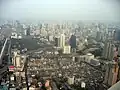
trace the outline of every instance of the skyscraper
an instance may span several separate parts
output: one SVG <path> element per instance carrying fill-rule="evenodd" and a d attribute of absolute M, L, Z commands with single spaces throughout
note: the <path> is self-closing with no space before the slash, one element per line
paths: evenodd
<path fill-rule="evenodd" d="M 70 44 L 71 48 L 76 48 L 76 36 L 75 35 L 71 35 L 70 40 Z"/>
<path fill-rule="evenodd" d="M 113 60 L 114 56 L 114 52 L 116 47 L 115 48 L 114 39 L 114 28 L 108 28 L 108 32 L 107 37 L 105 42 L 103 55 L 105 59 L 112 60 Z"/>
<path fill-rule="evenodd" d="M 116 41 L 120 41 L 120 29 L 117 28 L 115 31 L 115 37 L 114 37 Z"/>
<path fill-rule="evenodd" d="M 116 53 L 119 55 L 120 55 L 120 45 L 119 47 L 120 39 L 120 30 L 114 30 L 114 28 L 108 28 L 112 31 L 109 31 L 108 34 L 107 40 L 106 40 L 104 48 L 104 54 L 103 52 L 104 58 L 105 58 L 109 60 L 113 60 L 114 57 Z M 112 29 L 113 30 L 111 30 L 111 29 Z"/>
<path fill-rule="evenodd" d="M 114 48 L 115 48 L 114 44 L 111 43 L 113 42 L 106 41 L 105 44 L 104 48 L 103 55 L 104 58 L 109 60 L 113 60 L 114 54 Z"/>
<path fill-rule="evenodd" d="M 71 35 L 70 40 L 69 40 L 72 52 L 76 51 L 76 36 L 75 35 Z"/>
<path fill-rule="evenodd" d="M 60 37 L 55 37 L 55 45 L 56 47 L 60 47 Z"/>
<path fill-rule="evenodd" d="M 64 48 L 65 44 L 65 36 L 66 35 L 62 34 L 60 36 L 60 47 L 63 48 Z"/>
<path fill-rule="evenodd" d="M 30 35 L 30 27 L 29 27 L 25 29 L 25 35 L 28 36 Z"/>
<path fill-rule="evenodd" d="M 116 46 L 119 46 L 115 43 L 114 42 L 112 46 L 111 44 L 109 47 L 109 49 L 112 49 L 111 47 L 113 46 L 113 50 L 111 50 L 113 51 L 109 50 L 108 55 L 109 59 L 112 59 L 113 61 L 109 63 L 108 63 L 105 77 L 105 83 L 111 86 L 117 82 L 119 69 L 118 60 L 118 47 Z M 111 55 L 110 52 L 113 52 Z M 117 39 L 116 41 L 118 41 Z M 111 56 L 112 56 L 112 57 L 111 58 Z"/>
<path fill-rule="evenodd" d="M 104 83 L 109 85 L 110 86 L 111 86 L 116 83 L 117 79 L 118 71 L 119 67 L 117 63 L 113 62 L 109 62 L 107 65 L 107 67 L 105 77 Z"/>
<path fill-rule="evenodd" d="M 30 27 L 28 27 L 27 30 L 27 35 L 30 35 Z"/>
<path fill-rule="evenodd" d="M 15 27 L 16 25 L 16 31 L 19 32 L 17 33 L 22 32 L 23 28 L 23 27 L 20 22 L 21 21 L 16 20 L 15 25 L 16 23 Z"/>
<path fill-rule="evenodd" d="M 101 39 L 101 32 L 99 31 L 97 31 L 97 33 L 96 37 L 97 41 L 100 41 Z"/>

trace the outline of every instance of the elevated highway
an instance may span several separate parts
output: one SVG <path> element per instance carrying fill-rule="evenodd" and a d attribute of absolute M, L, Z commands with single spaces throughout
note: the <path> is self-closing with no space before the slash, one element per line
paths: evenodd
<path fill-rule="evenodd" d="M 6 39 L 3 46 L 1 51 L 0 54 L 0 65 L 2 65 L 3 59 L 4 56 L 6 52 L 9 54 L 10 52 L 9 48 L 10 50 L 10 43 L 9 43 L 10 39 L 8 38 L 6 38 Z M 5 66 L 1 68 L 0 69 L 0 80 L 4 75 L 6 71 L 7 73 L 8 67 L 10 65 L 7 64 L 2 66 Z M 8 51 L 6 51 L 6 49 L 7 47 L 8 49 L 7 48 Z M 8 60 L 7 63 L 9 62 Z M 8 45 L 9 44 L 9 47 Z M 10 58 L 10 55 L 9 56 Z M 9 59 L 9 58 L 8 57 L 8 59 Z"/>
<path fill-rule="evenodd" d="M 8 40 L 8 39 L 7 37 L 2 48 L 0 55 L 0 66 L 2 64 L 2 60 L 5 50 Z"/>

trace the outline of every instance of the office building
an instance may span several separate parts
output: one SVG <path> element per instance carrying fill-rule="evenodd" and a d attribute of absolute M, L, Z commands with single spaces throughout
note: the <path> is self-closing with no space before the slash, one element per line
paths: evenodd
<path fill-rule="evenodd" d="M 99 31 L 97 31 L 96 40 L 99 41 L 100 41 L 102 37 L 101 36 L 101 32 Z"/>
<path fill-rule="evenodd" d="M 106 67 L 107 65 L 105 76 L 104 83 L 110 86 L 114 85 L 117 81 L 118 72 L 119 68 L 118 64 L 115 62 L 111 62 L 107 63 Z"/>
<path fill-rule="evenodd" d="M 60 36 L 60 47 L 63 48 L 64 48 L 65 44 L 65 36 L 66 35 L 62 34 Z"/>
<path fill-rule="evenodd" d="M 118 45 L 118 56 L 120 56 L 120 45 Z"/>
<path fill-rule="evenodd" d="M 68 46 L 64 46 L 63 51 L 64 54 L 70 54 L 71 52 L 71 48 L 68 44 Z"/>
<path fill-rule="evenodd" d="M 12 61 L 13 65 L 16 67 L 20 67 L 21 65 L 21 56 L 19 55 L 19 51 L 14 51 L 13 54 L 14 55 Z"/>
<path fill-rule="evenodd" d="M 76 48 L 76 36 L 75 35 L 71 35 L 70 40 L 70 44 L 71 48 Z"/>
<path fill-rule="evenodd" d="M 25 29 L 24 34 L 27 36 L 31 35 L 30 34 L 30 27 L 29 27 Z"/>
<path fill-rule="evenodd" d="M 69 42 L 71 47 L 71 50 L 72 52 L 76 52 L 76 36 L 75 35 L 71 35 Z"/>
<path fill-rule="evenodd" d="M 14 66 L 16 67 L 20 67 L 21 65 L 21 59 L 20 55 L 16 55 L 14 59 Z"/>
<path fill-rule="evenodd" d="M 49 41 L 53 41 L 53 36 L 51 35 L 49 35 L 48 38 Z"/>
<path fill-rule="evenodd" d="M 109 60 L 113 60 L 114 54 L 115 45 L 111 42 L 110 41 L 106 41 L 104 46 L 103 55 L 104 58 Z"/>
<path fill-rule="evenodd" d="M 116 29 L 115 32 L 114 36 L 115 40 L 116 41 L 120 41 L 120 29 Z"/>
<path fill-rule="evenodd" d="M 15 27 L 16 25 L 16 29 L 17 33 L 22 32 L 23 28 L 23 27 L 20 22 L 21 21 L 16 20 L 15 25 L 16 23 Z"/>
<path fill-rule="evenodd" d="M 56 47 L 60 47 L 60 37 L 55 37 L 55 45 Z"/>

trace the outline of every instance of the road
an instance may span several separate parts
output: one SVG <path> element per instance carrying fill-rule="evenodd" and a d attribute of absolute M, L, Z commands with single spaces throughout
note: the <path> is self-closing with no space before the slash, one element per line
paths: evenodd
<path fill-rule="evenodd" d="M 2 48 L 0 55 L 0 66 L 2 63 L 2 58 L 4 54 L 5 49 L 8 41 L 8 38 L 6 38 L 5 42 Z"/>
<path fill-rule="evenodd" d="M 5 52 L 5 49 L 7 44 L 9 40 L 10 34 L 11 36 L 12 29 L 10 28 L 5 28 L 1 30 L 0 35 L 1 35 L 5 36 L 3 37 L 6 38 L 6 39 L 2 48 L 0 55 L 0 66 L 2 63 L 2 59 Z M 5 65 L 4 67 L 0 69 L 0 79 L 5 75 L 3 73 L 7 71 L 8 67 L 8 65 Z M 10 48 L 10 47 L 9 46 L 9 48 Z M 7 52 L 8 52 L 8 51 L 7 50 Z"/>
<path fill-rule="evenodd" d="M 0 68 L 0 81 L 1 79 L 4 75 L 4 72 L 6 72 L 8 68 L 8 65 L 4 66 L 1 70 Z"/>

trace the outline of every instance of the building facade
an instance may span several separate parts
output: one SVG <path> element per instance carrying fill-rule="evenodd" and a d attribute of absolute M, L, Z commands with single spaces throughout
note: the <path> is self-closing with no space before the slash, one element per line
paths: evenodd
<path fill-rule="evenodd" d="M 60 37 L 55 37 L 55 45 L 56 47 L 60 47 Z"/>
<path fill-rule="evenodd" d="M 64 46 L 63 51 L 64 54 L 70 54 L 71 52 L 71 48 L 68 44 L 68 46 Z"/>
<path fill-rule="evenodd" d="M 63 48 L 64 48 L 65 44 L 65 36 L 66 35 L 62 34 L 60 36 L 60 47 Z"/>

